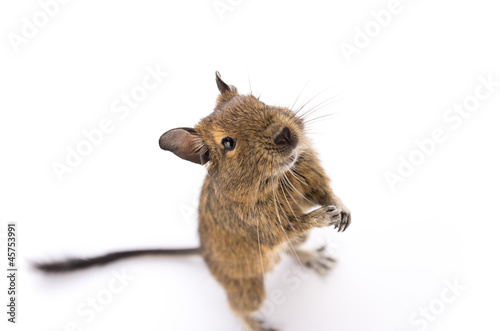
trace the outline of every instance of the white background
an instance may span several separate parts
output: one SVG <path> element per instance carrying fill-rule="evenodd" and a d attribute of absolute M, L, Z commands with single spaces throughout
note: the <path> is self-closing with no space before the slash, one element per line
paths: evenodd
<path fill-rule="evenodd" d="M 159 135 L 171 128 L 192 125 L 211 112 L 218 92 L 213 77 L 218 69 L 226 82 L 236 85 L 243 94 L 252 91 L 268 104 L 291 105 L 309 80 L 298 103 L 303 103 L 322 91 L 308 106 L 338 95 L 338 101 L 319 112 L 336 114 L 314 125 L 312 139 L 333 182 L 334 190 L 352 210 L 353 223 L 345 233 L 337 234 L 331 229 L 316 230 L 309 244 L 316 247 L 326 242 L 339 263 L 325 279 L 313 274 L 298 278 L 293 260 L 287 258 L 267 277 L 267 293 L 281 291 L 279 303 L 267 305 L 266 322 L 283 330 L 395 331 L 428 330 L 499 330 L 499 282 L 498 253 L 500 162 L 498 155 L 500 90 L 498 86 L 457 129 L 443 119 L 446 110 L 474 95 L 480 76 L 500 82 L 499 7 L 491 0 L 458 1 L 400 0 L 400 11 L 348 62 L 340 47 L 342 41 L 353 45 L 357 32 L 375 19 L 369 13 L 386 9 L 390 1 L 233 1 L 232 9 L 219 16 L 211 1 L 69 1 L 16 51 L 9 38 L 22 34 L 25 16 L 30 22 L 41 9 L 37 1 L 4 1 L 0 6 L 1 35 L 0 63 L 1 219 L 1 260 L 6 261 L 6 222 L 18 223 L 19 265 L 18 324 L 6 323 L 7 281 L 1 281 L 2 330 L 74 330 L 72 322 L 82 330 L 237 330 L 238 324 L 228 307 L 223 289 L 212 279 L 200 257 L 132 259 L 78 273 L 47 277 L 32 270 L 31 261 L 93 255 L 122 249 L 160 247 L 191 247 L 197 245 L 195 214 L 197 192 L 204 175 L 202 167 L 181 160 L 157 147 Z M 85 139 L 82 131 L 96 129 L 103 118 L 113 120 L 114 130 L 59 182 L 51 164 L 65 161 L 67 151 Z M 437 127 L 445 131 L 447 138 L 392 191 L 383 174 L 389 171 L 398 174 L 399 157 L 407 158 L 418 149 L 414 141 L 428 139 Z M 141 84 L 149 67 L 168 71 L 169 75 L 123 120 L 111 109 L 114 102 Z M 133 279 L 110 298 L 106 295 L 114 272 L 125 272 Z M 90 296 L 106 303 L 92 319 L 78 311 Z M 459 295 L 445 304 L 440 297 L 449 282 L 460 283 Z M 427 327 L 410 321 L 421 320 L 420 309 L 429 309 L 435 313 Z"/>

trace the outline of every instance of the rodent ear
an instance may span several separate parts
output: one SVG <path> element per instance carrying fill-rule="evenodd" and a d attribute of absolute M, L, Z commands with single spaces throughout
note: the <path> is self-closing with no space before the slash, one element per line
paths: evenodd
<path fill-rule="evenodd" d="M 159 142 L 160 148 L 173 152 L 174 154 L 183 159 L 202 165 L 210 160 L 208 149 L 195 129 L 191 128 L 175 128 L 166 132 L 160 137 Z"/>
<path fill-rule="evenodd" d="M 220 74 L 217 70 L 216 73 L 216 80 L 217 86 L 221 94 L 226 94 L 224 93 L 230 92 L 237 93 L 237 89 L 235 86 L 226 84 L 224 81 L 222 81 Z"/>

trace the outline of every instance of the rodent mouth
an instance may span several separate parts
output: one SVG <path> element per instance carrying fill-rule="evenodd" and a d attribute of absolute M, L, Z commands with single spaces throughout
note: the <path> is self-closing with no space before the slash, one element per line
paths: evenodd
<path fill-rule="evenodd" d="M 292 168 L 298 159 L 299 153 L 298 149 L 294 149 L 289 157 L 282 163 L 282 167 L 283 167 L 285 172 Z"/>

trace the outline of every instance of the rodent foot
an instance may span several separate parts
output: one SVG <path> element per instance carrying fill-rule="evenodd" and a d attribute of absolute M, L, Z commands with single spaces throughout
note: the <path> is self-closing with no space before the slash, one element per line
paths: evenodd
<path fill-rule="evenodd" d="M 327 272 L 331 270 L 335 264 L 336 260 L 330 256 L 326 254 L 325 245 L 315 251 L 302 251 L 298 252 L 299 257 L 301 262 L 307 267 L 315 271 L 319 274 L 323 276 L 327 274 Z"/>
<path fill-rule="evenodd" d="M 264 325 L 264 321 L 260 319 L 250 315 L 245 315 L 247 316 L 240 317 L 245 330 L 250 331 L 278 331 L 280 330 L 275 328 L 269 327 Z"/>

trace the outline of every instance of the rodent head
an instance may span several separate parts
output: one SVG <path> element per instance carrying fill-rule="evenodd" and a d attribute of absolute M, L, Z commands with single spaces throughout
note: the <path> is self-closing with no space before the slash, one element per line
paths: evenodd
<path fill-rule="evenodd" d="M 253 95 L 240 95 L 235 87 L 224 83 L 217 71 L 216 76 L 217 85 L 220 92 L 215 109 L 211 114 L 204 118 L 193 128 L 177 128 L 168 131 L 161 136 L 159 141 L 161 149 L 168 150 L 186 160 L 207 166 L 208 173 L 213 180 L 217 190 L 228 198 L 237 201 L 250 201 L 256 194 L 265 192 L 266 183 L 278 182 L 285 173 L 292 168 L 302 152 L 308 145 L 304 132 L 304 121 L 288 108 L 266 105 Z"/>

